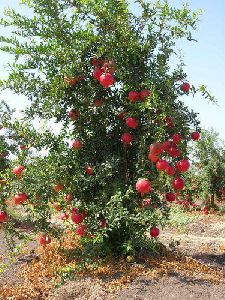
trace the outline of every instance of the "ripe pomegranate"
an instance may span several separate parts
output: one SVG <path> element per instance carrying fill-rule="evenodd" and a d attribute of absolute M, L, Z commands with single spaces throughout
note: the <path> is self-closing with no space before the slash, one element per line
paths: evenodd
<path fill-rule="evenodd" d="M 67 220 L 68 220 L 69 216 L 68 213 L 65 212 L 60 215 L 60 219 L 64 221 Z"/>
<path fill-rule="evenodd" d="M 45 246 L 46 245 L 51 243 L 51 238 L 45 234 L 44 234 L 40 236 L 39 242 L 40 244 Z"/>
<path fill-rule="evenodd" d="M 59 182 L 57 185 L 56 183 L 53 187 L 53 190 L 58 193 L 59 192 L 65 187 L 61 184 Z"/>
<path fill-rule="evenodd" d="M 95 80 L 100 80 L 100 78 L 103 73 L 103 72 L 100 68 L 96 67 L 95 67 L 93 72 L 93 76 Z"/>
<path fill-rule="evenodd" d="M 68 202 L 71 202 L 74 198 L 73 194 L 71 193 L 67 193 L 69 194 L 64 195 L 64 200 Z"/>
<path fill-rule="evenodd" d="M 178 157 L 182 154 L 181 153 L 179 149 L 177 147 L 173 146 L 169 148 L 168 153 L 173 157 Z"/>
<path fill-rule="evenodd" d="M 135 102 L 139 99 L 139 93 L 135 91 L 130 91 L 128 95 L 128 100 L 129 98 L 130 102 L 134 103 Z"/>
<path fill-rule="evenodd" d="M 167 116 L 165 117 L 165 121 L 164 121 L 166 126 L 169 127 L 173 127 L 174 125 L 174 124 L 173 120 L 171 116 Z"/>
<path fill-rule="evenodd" d="M 146 97 L 151 96 L 151 94 L 149 90 L 147 89 L 142 90 L 139 94 L 139 97 L 141 101 L 144 101 Z"/>
<path fill-rule="evenodd" d="M 8 219 L 8 217 L 7 212 L 3 211 L 0 211 L 0 223 L 6 222 Z"/>
<path fill-rule="evenodd" d="M 168 193 L 170 192 L 166 193 L 166 200 L 170 202 L 171 202 L 175 201 L 176 197 L 177 196 L 173 193 Z"/>
<path fill-rule="evenodd" d="M 167 175 L 172 176 L 174 175 L 176 171 L 174 167 L 170 165 L 168 165 L 168 166 L 165 170 L 165 171 Z"/>
<path fill-rule="evenodd" d="M 77 227 L 75 232 L 76 232 L 77 235 L 82 236 L 86 236 L 87 235 L 86 228 L 87 230 L 87 226 L 83 225 L 81 225 Z"/>
<path fill-rule="evenodd" d="M 172 145 L 172 141 L 166 141 L 162 143 L 162 145 L 163 151 L 168 151 L 169 149 Z"/>
<path fill-rule="evenodd" d="M 72 213 L 73 214 L 77 213 L 78 209 L 74 207 L 74 209 L 73 207 L 71 211 Z"/>
<path fill-rule="evenodd" d="M 160 155 L 163 151 L 163 146 L 162 144 L 157 142 L 158 143 L 154 143 L 150 145 L 150 152 L 155 155 Z"/>
<path fill-rule="evenodd" d="M 150 192 L 152 189 L 151 184 L 149 180 L 145 178 L 141 178 L 143 179 L 139 179 L 136 183 L 135 187 L 136 187 L 137 192 L 141 193 L 141 195 L 143 195 Z"/>
<path fill-rule="evenodd" d="M 78 150 L 82 148 L 83 146 L 82 142 L 78 139 L 72 142 L 72 147 L 74 150 Z"/>
<path fill-rule="evenodd" d="M 182 190 L 184 187 L 184 180 L 182 178 L 178 177 L 175 179 L 174 178 L 173 184 L 173 188 L 177 190 Z"/>
<path fill-rule="evenodd" d="M 93 57 L 92 60 L 93 67 L 94 65 L 95 67 L 98 66 L 99 62 L 97 58 L 98 57 Z"/>
<path fill-rule="evenodd" d="M 68 113 L 68 115 L 71 121 L 74 121 L 80 117 L 80 112 L 78 111 L 73 110 L 75 109 L 71 109 Z"/>
<path fill-rule="evenodd" d="M 69 82 L 69 83 L 71 87 L 75 86 L 75 85 L 77 82 L 77 78 L 74 77 L 70 79 Z"/>
<path fill-rule="evenodd" d="M 145 199 L 143 199 L 142 202 L 142 208 L 145 207 L 149 207 L 149 206 L 151 203 L 151 199 L 149 198 Z"/>
<path fill-rule="evenodd" d="M 73 213 L 73 211 L 71 215 L 71 219 L 74 223 L 78 224 L 82 223 L 85 217 L 82 213 L 76 213 L 78 212 Z"/>
<path fill-rule="evenodd" d="M 130 117 L 129 116 L 126 120 L 126 125 L 130 128 L 134 129 L 137 128 L 138 124 L 138 120 L 137 122 L 136 118 Z"/>
<path fill-rule="evenodd" d="M 62 209 L 62 207 L 60 203 L 59 202 L 55 202 L 54 201 L 53 206 L 56 211 L 61 211 Z"/>
<path fill-rule="evenodd" d="M 172 137 L 174 144 L 178 144 L 180 142 L 181 138 L 179 134 L 177 133 L 175 133 Z"/>
<path fill-rule="evenodd" d="M 105 73 L 101 75 L 99 80 L 101 85 L 104 87 L 109 87 L 113 85 L 114 81 L 114 76 L 112 74 L 108 73 Z"/>
<path fill-rule="evenodd" d="M 25 150 L 27 148 L 26 145 L 20 144 L 19 147 L 21 150 Z"/>
<path fill-rule="evenodd" d="M 21 176 L 25 168 L 23 167 L 25 166 L 19 165 L 17 167 L 13 168 L 12 173 L 19 177 L 20 176 Z"/>
<path fill-rule="evenodd" d="M 124 112 L 120 112 L 118 116 L 118 119 L 122 122 L 124 118 Z"/>
<path fill-rule="evenodd" d="M 89 175 L 93 175 L 94 173 L 93 167 L 92 166 L 89 166 L 85 167 L 85 172 Z"/>
<path fill-rule="evenodd" d="M 158 235 L 159 237 L 160 231 L 157 227 L 154 226 L 150 228 L 150 236 L 154 238 L 156 238 Z"/>
<path fill-rule="evenodd" d="M 94 105 L 97 107 L 99 107 L 103 105 L 103 101 L 101 99 L 97 99 L 94 101 Z"/>
<path fill-rule="evenodd" d="M 199 132 L 195 131 L 197 132 L 192 132 L 191 135 L 192 140 L 194 141 L 198 141 L 200 137 L 200 136 Z"/>
<path fill-rule="evenodd" d="M 177 169 L 181 172 L 185 172 L 189 170 L 190 166 L 190 164 L 188 160 L 187 159 L 183 159 L 183 160 L 178 161 L 176 165 Z"/>
<path fill-rule="evenodd" d="M 158 156 L 153 153 L 149 152 L 148 157 L 148 159 L 152 162 L 157 162 L 159 160 L 159 156 Z"/>
<path fill-rule="evenodd" d="M 190 89 L 190 84 L 186 82 L 185 82 L 181 84 L 180 89 L 182 92 L 188 92 Z"/>
<path fill-rule="evenodd" d="M 124 133 L 121 137 L 121 141 L 125 144 L 131 144 L 132 140 L 133 142 L 133 136 L 129 133 L 128 132 Z"/>
<path fill-rule="evenodd" d="M 169 164 L 166 160 L 160 159 L 159 159 L 156 164 L 156 166 L 157 170 L 161 171 L 165 171 L 169 165 Z"/>
<path fill-rule="evenodd" d="M 14 196 L 14 200 L 15 204 L 19 205 L 25 203 L 28 197 L 26 193 L 20 192 L 19 192 Z"/>
<path fill-rule="evenodd" d="M 101 219 L 103 220 L 100 220 L 100 222 L 99 226 L 102 228 L 103 228 L 107 227 L 107 223 L 105 219 Z"/>
<path fill-rule="evenodd" d="M 206 205 L 203 209 L 203 213 L 206 215 L 208 215 L 209 211 L 208 207 Z"/>

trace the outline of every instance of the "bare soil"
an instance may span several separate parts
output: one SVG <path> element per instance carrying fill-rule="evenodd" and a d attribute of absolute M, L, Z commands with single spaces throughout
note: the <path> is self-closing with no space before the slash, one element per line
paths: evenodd
<path fill-rule="evenodd" d="M 206 300 L 210 299 L 215 300 L 225 300 L 225 285 L 221 283 L 218 284 L 195 278 L 181 276 L 175 271 L 169 275 L 154 279 L 143 276 L 138 277 L 127 285 L 123 287 L 115 293 L 110 293 L 104 287 L 104 282 L 100 280 L 94 280 L 89 278 L 67 281 L 65 285 L 53 291 L 44 298 L 37 298 L 36 300 L 40 299 L 57 300 L 110 300 L 114 299 L 119 300 L 133 299 L 144 300 L 157 300 L 161 299 L 168 300 L 174 299 L 179 300 L 193 299 Z M 203 215 L 192 223 L 186 226 L 184 231 L 180 232 L 173 228 L 169 227 L 162 231 L 160 237 L 160 241 L 168 247 L 183 254 L 191 257 L 205 265 L 209 265 L 213 268 L 223 270 L 225 279 L 225 215 L 218 215 Z M 32 259 L 36 259 L 32 251 L 35 247 L 35 243 L 28 245 L 28 254 L 18 257 L 15 262 L 4 273 L 0 273 L 0 286 L 6 283 L 15 285 L 20 282 L 20 278 L 17 278 L 16 272 L 24 262 L 29 263 Z M 7 253 L 2 234 L 0 234 L 0 255 Z M 0 296 L 0 300 L 5 299 Z"/>

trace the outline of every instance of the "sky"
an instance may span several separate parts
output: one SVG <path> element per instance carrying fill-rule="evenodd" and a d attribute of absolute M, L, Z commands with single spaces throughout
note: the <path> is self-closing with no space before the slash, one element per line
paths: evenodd
<path fill-rule="evenodd" d="M 186 2 L 190 4 L 191 9 L 195 10 L 200 8 L 204 10 L 198 31 L 193 36 L 199 41 L 191 43 L 186 41 L 179 42 L 179 48 L 182 49 L 186 65 L 185 70 L 188 75 L 189 82 L 195 86 L 202 84 L 206 85 L 210 91 L 217 99 L 217 105 L 209 104 L 208 101 L 199 95 L 196 95 L 194 100 L 192 96 L 183 96 L 182 99 L 188 107 L 199 113 L 199 118 L 203 127 L 207 129 L 213 127 L 219 134 L 220 138 L 225 139 L 225 33 L 225 0 L 191 0 L 187 1 L 177 0 L 169 0 L 170 4 L 177 7 Z M 8 91 L 5 91 L 0 94 L 0 99 L 4 99 L 11 107 L 15 107 L 19 110 L 23 108 L 28 102 L 22 95 L 15 95 Z M 0 51 L 0 78 L 7 76 L 7 73 L 4 69 L 4 65 L 11 60 L 10 56 Z M 17 0 L 0 0 L 0 17 L 2 17 L 4 8 L 8 6 L 18 8 Z M 131 2 L 131 10 L 137 10 L 133 0 Z"/>

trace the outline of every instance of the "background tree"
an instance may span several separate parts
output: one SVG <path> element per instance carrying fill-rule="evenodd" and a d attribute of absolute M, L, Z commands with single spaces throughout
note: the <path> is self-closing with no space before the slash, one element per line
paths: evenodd
<path fill-rule="evenodd" d="M 215 197 L 221 199 L 225 185 L 225 153 L 224 142 L 218 137 L 218 133 L 213 129 L 209 130 L 202 130 L 201 135 L 201 140 L 197 143 L 193 149 L 193 155 L 194 161 L 193 168 L 195 172 L 195 184 L 197 187 L 196 191 L 202 199 L 207 206 L 211 207 L 215 207 Z"/>
<path fill-rule="evenodd" d="M 190 93 L 203 92 L 206 97 L 211 97 L 203 86 L 196 88 L 188 83 L 183 68 L 184 64 L 177 59 L 177 66 L 173 69 L 169 68 L 171 59 L 176 57 L 176 40 L 183 38 L 192 41 L 192 30 L 196 29 L 199 12 L 191 12 L 186 4 L 179 9 L 170 7 L 167 1 L 157 1 L 153 3 L 138 1 L 141 12 L 140 16 L 130 13 L 128 2 L 111 0 L 107 1 L 43 0 L 22 0 L 23 5 L 30 9 L 31 14 L 27 16 L 8 8 L 5 13 L 6 17 L 1 21 L 1 25 L 12 28 L 12 37 L 0 37 L 1 50 L 13 54 L 15 61 L 11 63 L 8 79 L 1 82 L 2 89 L 8 89 L 28 97 L 30 103 L 20 121 L 12 122 L 5 121 L 3 125 L 15 132 L 15 140 L 19 143 L 22 139 L 25 146 L 32 146 L 22 150 L 9 175 L 11 182 L 11 192 L 16 194 L 15 201 L 33 212 L 37 227 L 43 232 L 56 236 L 57 234 L 51 223 L 52 206 L 57 210 L 62 210 L 71 214 L 72 221 L 77 224 L 76 233 L 82 237 L 81 242 L 90 250 L 97 249 L 98 253 L 120 253 L 122 248 L 133 253 L 146 243 L 145 232 L 151 226 L 150 234 L 155 237 L 159 234 L 157 225 L 165 223 L 168 208 L 164 193 L 176 189 L 183 189 L 182 170 L 176 167 L 177 161 L 187 157 L 187 144 L 191 137 L 190 132 L 198 129 L 199 123 L 194 112 L 189 110 L 178 97 Z M 37 130 L 31 124 L 35 118 L 43 127 Z M 40 240 L 44 243 L 50 242 L 46 235 Z M 170 163 L 173 172 L 164 172 Z"/>

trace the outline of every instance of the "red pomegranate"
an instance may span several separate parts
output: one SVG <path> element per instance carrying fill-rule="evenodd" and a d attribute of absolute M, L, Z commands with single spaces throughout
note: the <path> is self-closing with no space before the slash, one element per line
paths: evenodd
<path fill-rule="evenodd" d="M 100 76 L 104 73 L 103 72 L 100 68 L 96 67 L 95 67 L 93 72 L 93 76 L 95 80 L 100 80 Z"/>
<path fill-rule="evenodd" d="M 135 102 L 139 99 L 139 93 L 135 91 L 130 91 L 128 95 L 128 100 L 129 98 L 130 102 L 134 103 Z"/>
<path fill-rule="evenodd" d="M 54 201 L 53 206 L 56 211 L 61 211 L 62 209 L 62 207 L 60 203 L 59 202 L 55 202 Z"/>
<path fill-rule="evenodd" d="M 64 212 L 60 215 L 60 219 L 64 221 L 67 220 L 68 220 L 69 216 L 68 213 Z"/>
<path fill-rule="evenodd" d="M 200 136 L 199 132 L 195 131 L 197 132 L 192 132 L 191 135 L 192 140 L 194 141 L 198 141 L 200 137 Z"/>
<path fill-rule="evenodd" d="M 85 172 L 89 175 L 93 175 L 94 173 L 93 167 L 92 166 L 89 166 L 85 167 Z"/>
<path fill-rule="evenodd" d="M 189 170 L 190 166 L 190 164 L 188 160 L 187 159 L 183 159 L 183 160 L 178 161 L 176 165 L 177 169 L 181 172 L 187 172 Z"/>
<path fill-rule="evenodd" d="M 20 144 L 19 147 L 21 150 L 25 150 L 27 148 L 26 145 Z"/>
<path fill-rule="evenodd" d="M 142 202 L 142 207 L 149 207 L 151 203 L 151 199 L 149 198 L 145 199 L 143 199 Z"/>
<path fill-rule="evenodd" d="M 157 170 L 161 171 L 165 171 L 169 165 L 169 164 L 166 160 L 160 159 L 159 159 L 156 164 L 156 166 Z"/>
<path fill-rule="evenodd" d="M 40 244 L 45 246 L 46 245 L 51 243 L 51 239 L 48 235 L 44 234 L 40 236 L 39 242 Z"/>
<path fill-rule="evenodd" d="M 145 178 L 141 178 L 143 179 L 139 179 L 136 183 L 136 187 L 135 185 L 137 192 L 138 192 L 142 195 L 143 195 L 150 192 L 152 189 L 151 184 L 149 180 Z"/>
<path fill-rule="evenodd" d="M 78 209 L 74 207 L 73 207 L 71 211 L 73 215 L 74 214 L 77 213 Z"/>
<path fill-rule="evenodd" d="M 16 175 L 17 176 L 21 176 L 25 168 L 23 167 L 25 166 L 19 165 L 17 167 L 13 168 L 12 173 Z"/>
<path fill-rule="evenodd" d="M 101 219 L 103 220 L 100 220 L 100 222 L 99 226 L 102 228 L 103 228 L 107 227 L 107 223 L 105 219 Z"/>
<path fill-rule="evenodd" d="M 18 192 L 14 197 L 15 204 L 19 205 L 25 203 L 28 197 L 26 193 L 20 192 Z"/>
<path fill-rule="evenodd" d="M 172 145 L 172 141 L 166 141 L 162 143 L 162 145 L 163 151 L 168 151 L 169 149 Z"/>
<path fill-rule="evenodd" d="M 105 73 L 101 75 L 99 80 L 101 85 L 104 87 L 109 87 L 113 85 L 114 83 L 114 76 L 110 73 Z"/>
<path fill-rule="evenodd" d="M 173 184 L 173 188 L 177 190 L 182 190 L 184 187 L 184 180 L 182 178 L 178 177 L 175 179 L 174 178 Z"/>
<path fill-rule="evenodd" d="M 63 190 L 64 186 L 62 184 L 58 183 L 59 184 L 56 184 L 52 187 L 54 191 L 58 193 L 59 192 L 62 190 Z"/>
<path fill-rule="evenodd" d="M 182 92 L 188 92 L 190 89 L 190 84 L 186 82 L 185 82 L 181 84 L 180 89 Z"/>
<path fill-rule="evenodd" d="M 68 115 L 71 121 L 74 121 L 80 117 L 80 112 L 78 111 L 73 110 L 75 109 L 71 109 L 68 113 Z"/>
<path fill-rule="evenodd" d="M 165 170 L 166 174 L 170 176 L 173 176 L 176 172 L 175 168 L 173 166 L 169 165 L 168 166 Z"/>
<path fill-rule="evenodd" d="M 161 143 L 157 142 L 158 143 L 154 143 L 150 145 L 150 152 L 155 155 L 160 155 L 163 151 L 163 145 Z"/>
<path fill-rule="evenodd" d="M 118 119 L 122 122 L 124 118 L 124 112 L 120 112 L 118 115 Z"/>
<path fill-rule="evenodd" d="M 7 212 L 3 211 L 0 211 L 0 223 L 6 222 L 8 219 L 8 217 Z"/>
<path fill-rule="evenodd" d="M 173 120 L 171 116 L 167 116 L 165 117 L 165 121 L 164 121 L 166 126 L 169 127 L 173 127 L 174 125 L 174 124 Z"/>
<path fill-rule="evenodd" d="M 74 223 L 78 224 L 82 223 L 85 217 L 84 216 L 82 213 L 76 213 L 78 212 L 73 213 L 73 211 L 71 215 L 71 219 Z"/>
<path fill-rule="evenodd" d="M 168 153 L 173 157 L 178 157 L 182 154 L 181 153 L 179 149 L 177 147 L 173 146 L 169 148 Z"/>
<path fill-rule="evenodd" d="M 74 198 L 73 194 L 71 193 L 67 193 L 69 194 L 64 195 L 64 200 L 68 202 L 71 202 Z"/>
<path fill-rule="evenodd" d="M 75 232 L 76 232 L 77 235 L 82 236 L 82 237 L 87 235 L 86 228 L 87 230 L 87 226 L 83 225 L 81 225 L 77 227 Z"/>
<path fill-rule="evenodd" d="M 158 235 L 159 237 L 160 231 L 157 227 L 154 226 L 150 228 L 150 236 L 154 238 L 156 238 Z"/>
<path fill-rule="evenodd" d="M 124 133 L 121 137 L 121 141 L 125 144 L 131 144 L 132 140 L 133 142 L 133 136 L 129 133 L 128 132 Z"/>
<path fill-rule="evenodd" d="M 103 101 L 100 99 L 96 99 L 94 102 L 94 106 L 99 107 L 103 105 Z"/>
<path fill-rule="evenodd" d="M 181 138 L 179 134 L 177 133 L 175 133 L 172 137 L 174 144 L 178 144 L 180 142 Z"/>
<path fill-rule="evenodd" d="M 135 119 L 137 118 L 129 117 L 126 119 L 126 125 L 130 128 L 134 129 L 138 127 L 138 121 Z"/>
<path fill-rule="evenodd" d="M 148 159 L 152 162 L 157 162 L 159 160 L 159 156 L 158 156 L 153 153 L 149 152 L 148 157 Z"/>
<path fill-rule="evenodd" d="M 93 57 L 91 61 L 93 66 L 95 66 L 95 67 L 99 65 L 99 59 L 98 61 L 97 57 Z"/>
<path fill-rule="evenodd" d="M 168 193 L 170 192 L 166 193 L 166 200 L 170 202 L 171 202 L 175 201 L 176 197 L 174 193 Z"/>
<path fill-rule="evenodd" d="M 78 139 L 72 142 L 72 147 L 74 150 L 78 150 L 82 148 L 83 147 L 83 143 Z"/>
<path fill-rule="evenodd" d="M 149 90 L 147 89 L 142 90 L 139 94 L 139 97 L 141 101 L 144 101 L 146 97 L 151 96 L 151 94 Z"/>

